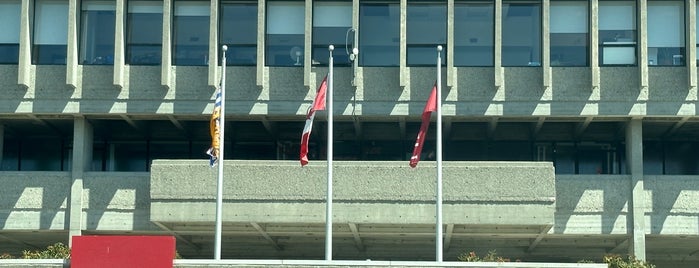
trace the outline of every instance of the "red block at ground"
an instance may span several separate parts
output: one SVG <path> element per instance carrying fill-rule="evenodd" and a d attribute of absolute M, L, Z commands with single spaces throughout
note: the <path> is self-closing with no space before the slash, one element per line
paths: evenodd
<path fill-rule="evenodd" d="M 125 267 L 134 268 L 172 268 L 175 251 L 175 238 L 171 236 L 74 236 L 71 251 L 71 268 L 121 268 Z"/>

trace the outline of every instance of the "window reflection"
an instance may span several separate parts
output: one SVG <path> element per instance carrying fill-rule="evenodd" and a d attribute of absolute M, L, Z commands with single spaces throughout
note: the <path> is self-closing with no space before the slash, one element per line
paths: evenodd
<path fill-rule="evenodd" d="M 21 6 L 21 2 L 18 0 L 10 0 L 6 1 L 0 2 L 0 25 L 2 25 L 3 29 L 0 33 L 0 64 L 14 64 L 18 63 L 19 49 L 19 38 Z"/>
<path fill-rule="evenodd" d="M 221 4 L 220 42 L 219 49 L 223 45 L 227 45 L 228 49 L 226 53 L 227 61 L 227 65 L 255 65 L 257 61 L 257 14 L 258 10 L 256 2 L 239 2 L 227 1 Z"/>
<path fill-rule="evenodd" d="M 268 2 L 266 19 L 267 23 L 266 36 L 266 65 L 271 66 L 302 66 L 304 61 L 304 6 L 304 2 L 278 1 Z"/>
<path fill-rule="evenodd" d="M 683 66 L 685 56 L 684 15 L 684 5 L 682 1 L 648 1 L 648 24 L 648 64 L 651 66 Z"/>
<path fill-rule="evenodd" d="M 454 66 L 493 66 L 494 58 L 494 5 L 491 3 L 465 2 L 459 2 L 454 4 Z"/>
<path fill-rule="evenodd" d="M 42 64 L 46 65 L 55 64 L 66 64 L 67 46 L 68 14 L 68 0 L 36 0 L 35 5 L 32 56 L 32 64 Z"/>
<path fill-rule="evenodd" d="M 400 7 L 398 3 L 380 3 L 360 2 L 359 21 L 359 48 L 361 49 L 359 59 L 359 65 L 364 66 L 399 66 L 400 18 Z"/>
<path fill-rule="evenodd" d="M 113 64 L 114 44 L 115 18 L 115 3 L 106 1 L 83 1 L 82 5 L 81 20 L 80 51 L 79 60 L 82 64 L 91 65 L 104 65 Z"/>
<path fill-rule="evenodd" d="M 502 24 L 502 66 L 540 66 L 541 62 L 541 20 L 540 11 L 541 5 L 538 3 L 529 3 L 510 2 L 503 3 Z"/>
<path fill-rule="evenodd" d="M 126 53 L 127 63 L 134 65 L 157 65 L 161 63 L 162 47 L 162 13 L 163 11 L 162 2 L 158 1 L 129 1 L 129 9 L 127 25 L 127 42 Z"/>
<path fill-rule="evenodd" d="M 431 66 L 436 64 L 437 51 L 436 49 L 437 45 L 441 45 L 446 49 L 446 3 L 415 3 L 409 2 L 407 6 L 407 66 Z M 442 64 L 445 64 L 446 57 L 442 57 Z"/>
<path fill-rule="evenodd" d="M 636 65 L 636 5 L 634 1 L 599 1 L 599 40 L 600 44 L 599 55 L 601 65 Z"/>
<path fill-rule="evenodd" d="M 350 63 L 348 53 L 353 48 L 354 33 L 349 31 L 352 25 L 352 2 L 315 2 L 313 16 L 313 35 L 312 64 L 328 66 L 329 56 L 328 46 L 332 45 L 336 46 L 333 52 L 333 61 L 335 66 L 349 66 Z"/>
<path fill-rule="evenodd" d="M 176 65 L 203 66 L 208 64 L 209 20 L 209 2 L 199 1 L 174 1 L 175 9 L 173 20 L 174 47 L 173 52 L 173 63 Z"/>
<path fill-rule="evenodd" d="M 588 3 L 584 1 L 552 1 L 550 5 L 550 54 L 551 66 L 588 66 Z"/>

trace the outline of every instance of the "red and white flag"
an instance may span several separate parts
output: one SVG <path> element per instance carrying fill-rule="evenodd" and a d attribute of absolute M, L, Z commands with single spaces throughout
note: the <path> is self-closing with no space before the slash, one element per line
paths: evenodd
<path fill-rule="evenodd" d="M 414 146 L 414 150 L 412 156 L 411 156 L 409 165 L 413 168 L 416 167 L 420 159 L 420 156 L 429 125 L 430 121 L 431 113 L 437 110 L 437 83 L 433 87 L 424 109 L 422 115 L 422 121 L 420 129 Z"/>
<path fill-rule="evenodd" d="M 305 126 L 302 134 L 301 141 L 300 156 L 300 160 L 301 166 L 305 166 L 309 162 L 307 157 L 308 151 L 308 143 L 309 137 L 311 133 L 315 111 L 320 110 L 325 110 L 326 104 L 327 78 L 327 75 L 323 80 L 320 85 L 316 96 L 312 106 L 307 114 Z"/>

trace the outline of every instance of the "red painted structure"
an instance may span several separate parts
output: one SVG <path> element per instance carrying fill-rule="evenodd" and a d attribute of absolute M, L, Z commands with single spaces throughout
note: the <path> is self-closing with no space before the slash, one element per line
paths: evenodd
<path fill-rule="evenodd" d="M 126 267 L 133 268 L 172 268 L 175 255 L 175 238 L 171 236 L 74 236 L 71 251 L 71 268 L 122 268 Z"/>

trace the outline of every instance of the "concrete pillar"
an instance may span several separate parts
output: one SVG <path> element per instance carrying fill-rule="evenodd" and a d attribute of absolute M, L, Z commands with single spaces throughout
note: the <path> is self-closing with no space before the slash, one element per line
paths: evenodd
<path fill-rule="evenodd" d="M 600 79 L 599 56 L 599 0 L 592 0 L 589 2 L 590 18 L 589 24 L 590 48 L 590 56 L 591 80 L 591 89 L 598 89 L 600 86 Z"/>
<path fill-rule="evenodd" d="M 18 66 L 18 85 L 27 88 L 30 86 L 31 76 L 31 35 L 31 27 L 32 23 L 31 21 L 34 1 L 22 1 L 21 4 L 20 29 L 19 51 Z"/>
<path fill-rule="evenodd" d="M 209 45 L 209 49 L 208 56 L 209 54 L 208 69 L 208 85 L 211 87 L 217 87 L 219 83 L 219 70 L 218 66 L 219 58 L 222 56 L 218 55 L 219 45 L 218 37 L 219 27 L 219 1 L 210 1 L 210 6 Z"/>
<path fill-rule="evenodd" d="M 126 16 L 128 11 L 126 9 L 126 0 L 116 0 L 115 15 L 115 27 L 114 50 L 113 84 L 119 89 L 123 88 L 124 84 L 125 66 L 125 46 L 126 42 L 124 37 Z"/>
<path fill-rule="evenodd" d="M 696 46 L 696 1 L 694 0 L 686 0 L 685 3 L 686 8 L 685 9 L 685 26 L 685 37 L 686 59 L 685 63 L 688 70 L 688 84 L 689 88 L 694 88 L 696 91 L 697 83 L 697 76 L 696 55 L 697 51 Z"/>
<path fill-rule="evenodd" d="M 630 214 L 627 218 L 629 228 L 628 232 L 630 237 L 629 250 L 629 254 L 634 256 L 638 259 L 645 261 L 646 257 L 645 234 L 645 213 L 647 209 L 645 206 L 645 196 L 643 180 L 643 166 L 642 119 L 633 118 L 628 124 L 626 128 L 626 145 L 627 165 L 628 171 L 631 176 L 631 199 L 629 203 Z"/>
<path fill-rule="evenodd" d="M 407 86 L 409 77 L 407 65 L 407 4 L 407 0 L 400 0 L 400 30 L 399 37 L 400 41 L 399 48 L 399 85 L 402 87 Z"/>
<path fill-rule="evenodd" d="M 258 87 L 263 87 L 265 81 L 264 77 L 265 69 L 265 50 L 266 42 L 265 44 L 266 15 L 266 0 L 258 0 L 258 14 L 257 16 L 258 20 L 257 43 L 257 55 L 256 78 L 256 83 Z"/>
<path fill-rule="evenodd" d="M 2 170 L 1 166 L 2 166 L 3 159 L 4 145 L 4 125 L 2 124 L 0 124 L 0 170 Z"/>
<path fill-rule="evenodd" d="M 69 198 L 68 211 L 69 215 L 68 224 L 70 244 L 72 245 L 72 237 L 81 235 L 82 227 L 82 211 L 84 203 L 82 198 L 83 186 L 83 180 L 84 172 L 90 170 L 92 157 L 93 132 L 92 127 L 84 117 L 80 116 L 74 119 L 74 128 L 71 175 L 71 186 Z"/>
<path fill-rule="evenodd" d="M 173 0 L 163 0 L 163 19 L 162 42 L 161 74 L 161 85 L 169 90 L 173 86 L 172 67 L 172 47 L 171 34 L 172 16 L 172 12 Z"/>
<path fill-rule="evenodd" d="M 639 95 L 639 100 L 647 100 L 648 74 L 648 51 L 647 44 L 648 46 L 647 37 L 647 0 L 637 0 L 637 16 L 638 44 L 637 53 L 639 72 L 639 84 L 641 88 L 641 95 Z"/>
<path fill-rule="evenodd" d="M 502 11 L 503 9 L 502 0 L 495 0 L 494 15 L 495 22 L 494 37 L 494 75 L 495 87 L 499 89 L 504 86 L 504 69 L 502 65 Z"/>
<path fill-rule="evenodd" d="M 312 65 L 312 39 L 313 17 L 313 0 L 305 0 L 304 11 L 305 11 L 304 28 L 304 40 L 303 75 L 304 86 L 311 89 L 310 85 L 311 85 L 310 81 Z M 340 49 L 342 46 L 339 44 L 332 44 L 337 48 L 335 49 Z"/>
<path fill-rule="evenodd" d="M 66 56 L 66 84 L 74 89 L 79 85 L 78 78 L 79 67 L 78 60 L 78 51 L 79 47 L 78 38 L 79 23 L 80 9 L 80 0 L 69 0 L 68 21 L 67 53 Z"/>
<path fill-rule="evenodd" d="M 542 76 L 543 88 L 550 88 L 552 84 L 552 70 L 550 62 L 550 0 L 543 0 L 542 3 L 542 54 L 541 56 Z"/>
<path fill-rule="evenodd" d="M 452 87 L 457 84 L 457 74 L 456 69 L 454 66 L 454 4 L 454 0 L 447 0 L 447 34 L 446 55 L 446 79 L 447 87 Z"/>

